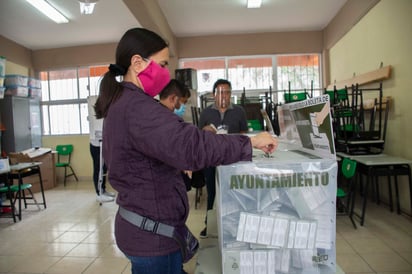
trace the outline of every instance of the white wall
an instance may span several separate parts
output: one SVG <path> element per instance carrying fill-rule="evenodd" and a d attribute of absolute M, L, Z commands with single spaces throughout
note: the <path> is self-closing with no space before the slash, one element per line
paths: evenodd
<path fill-rule="evenodd" d="M 351 78 L 354 72 L 357 75 L 378 69 L 382 61 L 384 66 L 389 65 L 393 66 L 391 78 L 383 82 L 384 96 L 392 96 L 393 100 L 391 105 L 385 149 L 385 153 L 402 157 L 412 160 L 412 129 L 411 125 L 412 117 L 411 105 L 412 101 L 412 37 L 411 33 L 412 25 L 412 0 L 382 0 L 339 41 L 330 51 L 330 78 L 332 82 L 344 80 Z M 400 185 L 401 206 L 404 211 L 411 212 L 409 196 L 409 190 L 406 178 L 402 178 Z M 386 191 L 386 184 L 381 183 L 381 190 Z"/>

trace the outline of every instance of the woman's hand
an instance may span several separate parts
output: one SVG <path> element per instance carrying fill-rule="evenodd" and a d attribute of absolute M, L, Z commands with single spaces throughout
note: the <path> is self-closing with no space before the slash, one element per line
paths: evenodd
<path fill-rule="evenodd" d="M 217 131 L 216 127 L 212 124 L 208 125 L 207 125 L 202 128 L 202 130 L 209 131 L 215 133 L 217 133 Z"/>
<path fill-rule="evenodd" d="M 267 132 L 263 132 L 251 137 L 250 136 L 251 143 L 253 148 L 256 148 L 261 150 L 266 153 L 272 153 L 277 149 L 278 143 L 278 139 L 273 136 Z"/>
<path fill-rule="evenodd" d="M 188 170 L 184 170 L 183 172 L 191 179 L 192 179 L 192 171 Z"/>

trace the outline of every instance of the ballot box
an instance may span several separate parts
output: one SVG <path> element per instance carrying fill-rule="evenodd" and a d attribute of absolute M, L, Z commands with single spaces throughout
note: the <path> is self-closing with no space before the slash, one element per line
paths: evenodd
<path fill-rule="evenodd" d="M 316 274 L 336 273 L 336 212 L 337 166 L 330 123 L 328 98 L 324 97 L 303 102 L 286 107 L 282 115 L 291 117 L 281 126 L 289 130 L 279 141 L 279 148 L 271 155 L 266 155 L 260 151 L 253 151 L 253 162 L 240 162 L 230 165 L 217 167 L 217 198 L 216 202 L 219 250 L 222 261 L 221 266 L 223 274 L 317 273 Z M 322 111 L 324 122 L 321 126 L 314 127 L 314 117 Z"/>

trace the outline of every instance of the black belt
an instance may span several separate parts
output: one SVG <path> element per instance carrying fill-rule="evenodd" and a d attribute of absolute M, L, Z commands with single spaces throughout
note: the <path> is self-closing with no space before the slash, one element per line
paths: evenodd
<path fill-rule="evenodd" d="M 175 228 L 174 227 L 160 222 L 154 221 L 146 217 L 140 215 L 134 212 L 128 210 L 122 207 L 119 207 L 119 211 L 118 211 L 121 217 L 130 223 L 138 227 L 143 230 L 164 236 L 168 237 L 173 238 Z"/>

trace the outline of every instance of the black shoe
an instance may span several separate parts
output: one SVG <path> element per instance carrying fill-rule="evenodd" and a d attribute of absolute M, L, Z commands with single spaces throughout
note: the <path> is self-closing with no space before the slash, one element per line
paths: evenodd
<path fill-rule="evenodd" d="M 207 227 L 206 227 L 200 232 L 200 236 L 199 237 L 203 239 L 208 237 L 207 232 Z"/>

